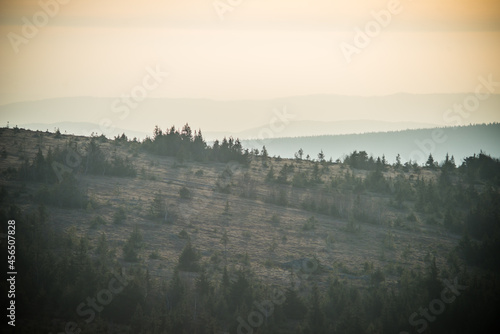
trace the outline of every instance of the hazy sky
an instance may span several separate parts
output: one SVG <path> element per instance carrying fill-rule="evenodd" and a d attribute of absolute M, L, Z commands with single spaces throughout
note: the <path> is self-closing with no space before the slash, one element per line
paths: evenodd
<path fill-rule="evenodd" d="M 190 97 L 226 100 L 235 99 L 254 99 L 313 94 L 382 95 L 399 92 L 426 93 L 470 92 L 478 85 L 478 76 L 491 74 L 500 82 L 500 1 L 493 0 L 402 0 L 397 7 L 391 1 L 315 0 L 160 0 L 131 1 L 127 0 L 58 0 L 44 0 L 53 16 L 43 15 L 39 1 L 30 0 L 0 1 L 0 105 L 19 101 L 71 96 L 118 96 L 129 93 L 133 87 L 142 83 L 148 68 L 158 68 L 170 74 L 158 86 L 148 92 L 148 97 Z M 357 53 L 351 53 L 349 63 L 340 46 L 348 44 L 355 48 L 356 27 L 372 29 L 369 45 L 358 44 Z M 372 11 L 378 11 L 392 9 L 391 19 L 382 15 L 383 24 L 374 25 Z M 38 31 L 22 27 L 26 20 L 39 23 Z M 219 13 L 213 5 L 219 5 Z"/>

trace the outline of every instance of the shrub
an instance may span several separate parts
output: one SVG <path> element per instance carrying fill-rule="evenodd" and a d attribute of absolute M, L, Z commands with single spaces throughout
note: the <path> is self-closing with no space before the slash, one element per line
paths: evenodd
<path fill-rule="evenodd" d="M 150 252 L 149 258 L 152 259 L 156 260 L 161 258 L 160 254 L 155 250 L 155 252 L 154 250 L 151 254 Z"/>
<path fill-rule="evenodd" d="M 426 220 L 426 224 L 431 225 L 436 225 L 438 224 L 437 220 L 433 217 L 430 217 Z"/>
<path fill-rule="evenodd" d="M 416 222 L 417 220 L 417 219 L 414 213 L 413 212 L 411 213 L 407 216 L 407 220 L 411 222 Z"/>
<path fill-rule="evenodd" d="M 335 241 L 334 235 L 332 233 L 328 233 L 328 234 L 325 241 L 327 246 L 331 248 L 334 247 Z"/>
<path fill-rule="evenodd" d="M 246 240 L 250 240 L 252 236 L 252 234 L 248 231 L 243 231 L 242 233 L 242 237 Z"/>
<path fill-rule="evenodd" d="M 304 224 L 302 227 L 302 230 L 305 231 L 309 231 L 315 229 L 316 227 L 317 220 L 316 219 L 314 216 L 311 216 Z"/>
<path fill-rule="evenodd" d="M 62 181 L 51 186 L 44 186 L 37 191 L 36 198 L 40 204 L 54 205 L 63 208 L 82 208 L 86 207 L 87 201 L 87 197 L 85 193 L 81 188 L 76 178 L 71 173 L 64 173 Z"/>
<path fill-rule="evenodd" d="M 190 190 L 185 186 L 183 186 L 179 191 L 179 193 L 180 197 L 184 199 L 188 199 L 192 198 L 192 195 Z"/>
<path fill-rule="evenodd" d="M 384 273 L 379 269 L 381 268 L 377 268 L 377 269 L 371 276 L 371 283 L 375 285 L 377 285 L 385 281 L 385 277 Z"/>
<path fill-rule="evenodd" d="M 138 261 L 138 252 L 131 244 L 127 242 L 123 247 L 123 254 L 125 261 L 130 262 L 134 262 Z"/>
<path fill-rule="evenodd" d="M 125 177 L 134 177 L 138 174 L 134 166 L 128 157 L 124 159 L 118 156 L 114 156 L 110 166 L 108 166 L 108 169 L 106 174 L 114 176 Z"/>
<path fill-rule="evenodd" d="M 127 217 L 126 214 L 125 209 L 121 207 L 115 211 L 113 218 L 113 223 L 116 224 L 121 224 L 125 222 Z"/>
<path fill-rule="evenodd" d="M 221 193 L 229 194 L 231 191 L 231 186 L 230 182 L 228 182 L 217 180 L 216 183 L 216 191 L 220 192 Z"/>
<path fill-rule="evenodd" d="M 304 188 L 308 186 L 309 185 L 309 181 L 305 172 L 301 172 L 294 174 L 294 175 L 292 179 L 292 186 L 295 187 Z"/>
<path fill-rule="evenodd" d="M 273 214 L 271 218 L 271 223 L 274 224 L 278 225 L 280 222 L 281 221 L 279 216 L 277 214 Z"/>
<path fill-rule="evenodd" d="M 383 241 L 383 245 L 385 249 L 392 250 L 396 249 L 395 248 L 394 236 L 391 232 L 387 232 L 385 236 Z"/>
<path fill-rule="evenodd" d="M 184 229 L 180 231 L 178 235 L 180 237 L 178 238 L 185 239 L 190 239 L 190 238 L 187 232 Z"/>
<path fill-rule="evenodd" d="M 101 226 L 101 225 L 105 225 L 108 223 L 100 216 L 96 216 L 91 220 L 90 225 L 91 228 L 95 228 Z"/>

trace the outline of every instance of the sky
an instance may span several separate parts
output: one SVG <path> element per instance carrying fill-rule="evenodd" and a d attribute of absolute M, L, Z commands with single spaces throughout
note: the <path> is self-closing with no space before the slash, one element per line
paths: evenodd
<path fill-rule="evenodd" d="M 0 0 L 0 105 L 18 102 L 77 96 L 110 97 L 144 93 L 150 98 L 201 98 L 219 100 L 249 100 L 320 94 L 367 96 L 389 95 L 402 92 L 415 94 L 472 92 L 478 84 L 478 77 L 491 77 L 500 82 L 500 2 L 496 0 L 357 0 L 144 0 L 140 1 L 118 0 L 18 0 L 14 1 Z M 151 71 L 156 72 L 157 82 L 150 77 Z"/>

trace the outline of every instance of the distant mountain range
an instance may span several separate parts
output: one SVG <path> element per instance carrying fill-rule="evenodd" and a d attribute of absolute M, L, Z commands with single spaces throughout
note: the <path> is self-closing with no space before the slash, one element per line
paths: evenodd
<path fill-rule="evenodd" d="M 205 99 L 188 99 L 148 98 L 130 108 L 115 98 L 93 97 L 71 97 L 14 103 L 0 106 L 0 125 L 5 126 L 9 120 L 11 126 L 17 125 L 29 127 L 34 124 L 44 129 L 65 122 L 60 128 L 69 132 L 85 134 L 92 128 L 110 137 L 122 132 L 139 138 L 152 133 L 155 124 L 164 129 L 172 126 L 181 127 L 187 122 L 193 130 L 201 128 L 205 137 L 209 140 L 231 135 L 243 138 L 260 137 L 274 137 L 303 136 L 388 131 L 431 127 L 488 123 L 500 121 L 500 94 L 493 94 L 481 101 L 478 109 L 459 117 L 457 113 L 449 113 L 450 108 L 463 103 L 470 94 L 393 94 L 395 95 L 365 97 L 355 96 L 325 95 L 298 96 L 264 100 L 217 101 Z M 79 125 L 65 123 L 92 123 Z M 108 128 L 98 124 L 110 124 Z"/>
<path fill-rule="evenodd" d="M 440 126 L 435 124 L 412 122 L 393 122 L 370 120 L 348 120 L 346 121 L 334 121 L 330 122 L 312 121 L 290 121 L 287 125 L 283 124 L 281 129 L 278 128 L 279 131 L 272 131 L 272 126 L 267 126 L 258 127 L 237 133 L 232 136 L 245 139 L 255 139 L 281 137 L 296 137 L 298 133 L 302 136 L 333 135 L 352 134 L 356 134 L 376 132 L 394 131 L 410 129 L 433 128 Z M 224 133 L 219 133 L 218 139 Z M 271 131 L 265 131 L 268 129 Z"/>
<path fill-rule="evenodd" d="M 428 155 L 432 154 L 436 161 L 443 161 L 446 154 L 453 155 L 457 164 L 461 163 L 463 158 L 482 151 L 496 158 L 500 158 L 500 123 L 487 124 L 440 128 L 397 131 L 360 134 L 313 136 L 309 137 L 279 138 L 257 140 L 244 140 L 242 143 L 244 147 L 261 149 L 265 145 L 270 155 L 280 156 L 286 158 L 293 158 L 295 153 L 302 147 L 305 156 L 309 154 L 311 159 L 317 159 L 318 153 L 322 150 L 327 160 L 331 157 L 334 161 L 338 158 L 342 159 L 346 155 L 354 151 L 364 151 L 375 157 L 385 155 L 388 161 L 393 162 L 399 153 L 403 162 L 411 160 L 420 164 L 425 163 Z"/>

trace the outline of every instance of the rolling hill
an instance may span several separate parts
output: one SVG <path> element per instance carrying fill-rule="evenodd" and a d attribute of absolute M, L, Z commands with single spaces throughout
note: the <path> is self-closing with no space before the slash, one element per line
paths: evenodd
<path fill-rule="evenodd" d="M 185 159 L 154 153 L 141 144 L 121 139 L 116 140 L 2 128 L 0 132 L 2 155 L 0 162 L 2 197 L 2 217 L 16 220 L 20 272 L 39 270 L 39 276 L 19 276 L 19 284 L 23 289 L 18 302 L 32 301 L 22 315 L 36 323 L 44 322 L 47 330 L 56 330 L 70 321 L 87 330 L 96 332 L 115 323 L 123 332 L 132 333 L 138 328 L 162 328 L 166 332 L 242 332 L 242 319 L 247 319 L 251 327 L 266 332 L 294 332 L 301 328 L 314 328 L 311 318 L 317 304 L 324 327 L 355 328 L 362 325 L 362 332 L 371 332 L 371 328 L 399 330 L 411 327 L 407 319 L 423 303 L 429 303 L 444 286 L 441 279 L 468 279 L 463 267 L 473 272 L 478 269 L 456 250 L 463 243 L 462 232 L 469 228 L 470 211 L 480 197 L 498 194 L 498 180 L 456 166 L 430 167 L 383 165 L 360 158 L 368 167 L 354 168 L 354 155 L 348 164 L 275 158 L 252 154 L 245 162 L 228 161 Z M 87 321 L 77 309 L 86 296 L 98 296 L 111 277 L 110 268 L 126 268 L 132 276 L 130 286 L 115 297 L 118 301 L 105 305 L 100 321 Z M 286 295 L 284 307 L 277 302 L 269 322 L 257 324 L 246 318 L 255 305 L 269 299 L 274 288 Z M 466 304 L 484 291 L 479 288 L 466 293 L 450 312 L 459 312 L 470 307 Z M 290 303 L 293 298 L 307 306 L 308 312 L 297 315 Z M 375 311 L 369 301 L 378 293 L 383 313 Z M 350 307 L 359 308 L 360 322 L 351 320 Z M 398 320 L 392 323 L 388 311 L 396 304 L 401 306 L 394 314 Z M 449 317 L 443 317 L 432 326 L 450 326 Z M 478 163 L 496 164 L 495 160 L 482 155 Z M 337 317 L 327 312 L 331 307 L 339 310 Z M 488 307 L 489 303 L 476 304 L 472 307 Z M 492 321 L 482 312 L 481 321 Z M 411 293 L 411 303 L 404 296 Z M 37 313 L 43 306 L 47 313 Z"/>

